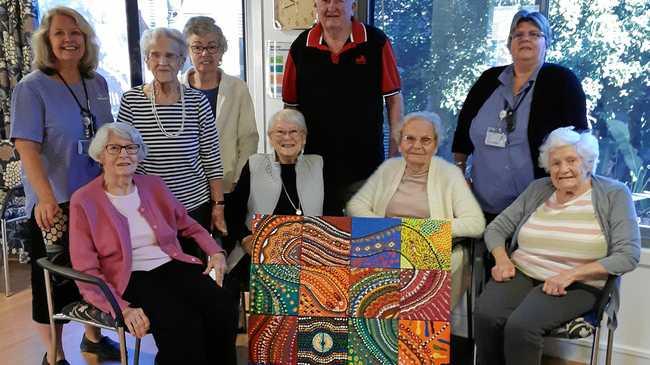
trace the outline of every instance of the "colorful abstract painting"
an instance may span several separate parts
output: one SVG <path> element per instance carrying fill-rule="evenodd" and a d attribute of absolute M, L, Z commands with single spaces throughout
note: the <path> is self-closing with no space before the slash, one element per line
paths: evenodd
<path fill-rule="evenodd" d="M 303 317 L 298 317 L 298 352 L 297 356 L 299 364 L 320 365 L 324 365 L 345 364 L 348 356 L 347 350 L 348 346 L 348 318 Z"/>
<path fill-rule="evenodd" d="M 258 218 L 253 223 L 253 242 L 252 263 L 257 264 L 273 264 L 296 265 L 300 264 L 300 249 L 302 238 L 303 216 L 267 216 Z"/>
<path fill-rule="evenodd" d="M 260 365 L 283 364 L 424 364 L 441 365 L 449 363 L 450 345 L 450 284 L 451 230 L 449 221 L 437 220 L 378 218 L 271 216 L 257 216 L 253 222 L 253 242 L 249 331 L 249 364 Z"/>
<path fill-rule="evenodd" d="M 400 270 L 375 268 L 352 268 L 350 278 L 350 317 L 376 318 L 396 318 L 400 308 Z"/>
<path fill-rule="evenodd" d="M 264 265 L 252 264 L 251 266 L 250 307 L 251 313 L 260 314 L 291 315 L 296 315 L 298 311 L 299 274 L 300 274 L 298 266 L 278 265 Z"/>
<path fill-rule="evenodd" d="M 401 223 L 400 219 L 392 218 L 360 218 L 354 217 L 352 220 L 352 230 L 351 263 L 351 267 L 388 268 L 400 268 L 400 263 Z"/>
<path fill-rule="evenodd" d="M 302 266 L 300 273 L 300 298 L 299 315 L 304 316 L 337 317 L 346 317 L 349 306 L 348 291 L 349 293 L 349 268 L 313 266 Z"/>
<path fill-rule="evenodd" d="M 286 365 L 297 364 L 297 333 L 298 335 L 297 317 L 288 316 L 250 315 L 248 324 L 249 344 L 249 363 L 257 365 L 265 364 L 280 365 Z"/>
<path fill-rule="evenodd" d="M 360 365 L 373 364 L 396 364 L 398 356 L 398 320 L 386 319 L 350 318 L 349 322 L 348 355 L 348 364 Z"/>
<path fill-rule="evenodd" d="M 447 321 L 450 315 L 451 289 L 450 272 L 441 270 L 410 270 L 406 269 L 401 271 L 400 286 L 400 312 L 399 317 L 403 319 L 433 320 L 442 321 Z"/>
<path fill-rule="evenodd" d="M 449 271 L 451 266 L 451 226 L 448 221 L 438 220 L 408 219 L 402 219 L 401 231 L 402 245 L 400 250 L 401 256 L 401 267 L 409 269 L 432 269 Z"/>
<path fill-rule="evenodd" d="M 314 266 L 324 266 L 349 267 L 350 259 L 350 237 L 351 223 L 349 218 L 343 217 L 305 217 L 303 228 L 303 241 L 300 251 L 301 265 Z"/>
<path fill-rule="evenodd" d="M 398 363 L 401 365 L 437 365 L 450 364 L 450 336 L 451 334 L 449 322 L 420 321 L 400 320 L 399 325 L 399 339 L 398 350 L 399 354 Z"/>

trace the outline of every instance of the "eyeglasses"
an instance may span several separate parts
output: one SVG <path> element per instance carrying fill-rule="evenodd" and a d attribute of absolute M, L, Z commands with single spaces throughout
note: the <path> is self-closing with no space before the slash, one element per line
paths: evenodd
<path fill-rule="evenodd" d="M 178 61 L 180 56 L 176 54 L 172 53 L 164 53 L 152 52 L 148 55 L 147 60 L 151 60 L 158 63 L 164 59 L 165 59 L 171 63 L 174 63 Z"/>
<path fill-rule="evenodd" d="M 133 155 L 137 154 L 140 148 L 140 145 L 136 144 L 123 145 L 113 144 L 108 144 L 105 148 L 106 152 L 112 155 L 117 155 L 121 154 L 122 149 L 126 150 L 127 154 L 129 155 Z"/>
<path fill-rule="evenodd" d="M 281 138 L 285 136 L 289 136 L 291 138 L 295 138 L 302 133 L 301 131 L 296 129 L 291 129 L 293 130 L 275 130 L 271 132 L 271 136 L 275 138 Z"/>
<path fill-rule="evenodd" d="M 193 54 L 201 54 L 205 51 L 207 50 L 209 54 L 214 54 L 218 53 L 219 49 L 220 48 L 215 45 L 202 46 L 198 45 L 193 45 L 189 47 Z"/>
<path fill-rule="evenodd" d="M 404 135 L 402 138 L 404 142 L 408 144 L 409 145 L 415 145 L 415 143 L 419 140 L 421 146 L 426 147 L 430 146 L 434 141 L 434 138 L 430 137 L 420 137 L 418 140 L 418 137 L 410 135 Z"/>
<path fill-rule="evenodd" d="M 512 34 L 511 38 L 514 40 L 520 41 L 526 37 L 536 40 L 545 36 L 546 35 L 542 32 L 536 31 L 531 31 L 527 32 L 516 32 Z"/>

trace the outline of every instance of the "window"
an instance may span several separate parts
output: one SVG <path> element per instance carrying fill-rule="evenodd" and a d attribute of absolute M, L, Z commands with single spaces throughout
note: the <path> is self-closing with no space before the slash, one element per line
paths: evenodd
<path fill-rule="evenodd" d="M 243 2 L 230 0 L 214 0 L 210 1 L 198 0 L 175 1 L 167 0 L 138 0 L 140 20 L 140 35 L 145 29 L 157 27 L 169 27 L 182 31 L 186 22 L 190 17 L 199 15 L 212 17 L 223 32 L 228 42 L 228 50 L 223 56 L 222 69 L 228 74 L 245 79 L 245 69 L 243 21 Z M 145 81 L 152 81 L 152 75 L 148 70 L 144 69 Z M 188 59 L 183 71 L 191 66 Z"/>
<path fill-rule="evenodd" d="M 100 45 L 99 66 L 97 71 L 107 80 L 113 113 L 116 117 L 119 108 L 119 103 L 122 93 L 131 88 L 130 55 L 128 51 L 135 52 L 135 44 L 129 46 L 127 28 L 127 15 L 124 1 L 111 2 L 99 0 L 38 0 L 39 12 L 43 14 L 53 7 L 61 5 L 75 9 L 85 17 L 95 30 Z M 172 0 L 137 0 L 140 34 L 147 28 L 164 26 L 182 30 L 186 20 L 193 16 L 200 15 L 211 16 L 222 29 L 228 41 L 228 51 L 224 54 L 222 67 L 226 73 L 244 78 L 245 74 L 245 56 L 243 25 L 243 1 L 215 0 L 208 2 L 197 0 L 176 1 Z M 142 71 L 145 81 L 152 81 L 151 73 L 144 69 L 144 61 Z M 189 59 L 183 69 L 190 67 Z"/>
<path fill-rule="evenodd" d="M 54 7 L 60 5 L 70 7 L 78 11 L 94 27 L 100 45 L 98 73 L 104 77 L 108 84 L 113 115 L 116 116 L 119 109 L 119 103 L 122 93 L 131 87 L 130 79 L 129 50 L 127 38 L 125 3 L 121 1 L 110 2 L 99 0 L 39 0 L 38 5 L 41 16 Z"/>
<path fill-rule="evenodd" d="M 572 69 L 581 81 L 587 97 L 587 107 L 593 132 L 600 140 L 600 160 L 597 173 L 615 178 L 626 183 L 634 193 L 637 211 L 642 225 L 650 225 L 650 129 L 647 125 L 650 111 L 650 4 L 645 0 L 597 2 L 597 7 L 591 0 L 560 1 L 562 0 L 541 1 L 548 4 L 548 17 L 555 34 L 552 46 L 547 55 L 547 61 L 561 64 Z M 441 116 L 446 139 L 439 149 L 439 155 L 450 159 L 450 147 L 458 113 L 469 89 L 481 73 L 490 66 L 510 63 L 510 58 L 505 43 L 512 15 L 521 7 L 539 9 L 540 1 L 530 0 L 449 1 L 431 0 L 375 0 L 373 8 L 374 23 L 392 39 L 402 78 L 405 112 L 428 110 L 437 112 Z"/>

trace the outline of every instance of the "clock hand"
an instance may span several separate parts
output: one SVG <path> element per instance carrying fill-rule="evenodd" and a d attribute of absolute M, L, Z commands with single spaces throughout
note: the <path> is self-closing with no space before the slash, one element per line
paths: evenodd
<path fill-rule="evenodd" d="M 295 1 L 297 0 L 287 0 L 289 1 L 288 5 L 284 5 L 283 8 L 284 9 L 288 8 L 292 6 L 295 6 L 296 5 Z"/>

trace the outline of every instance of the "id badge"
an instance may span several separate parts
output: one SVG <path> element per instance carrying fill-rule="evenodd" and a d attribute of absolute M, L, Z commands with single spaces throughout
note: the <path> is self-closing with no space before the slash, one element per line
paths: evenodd
<path fill-rule="evenodd" d="M 503 132 L 501 128 L 489 127 L 486 134 L 485 141 L 486 145 L 495 147 L 504 148 L 506 147 L 507 139 L 507 135 Z"/>
<path fill-rule="evenodd" d="M 78 151 L 77 151 L 79 155 L 88 155 L 89 146 L 90 144 L 90 140 L 86 139 L 81 139 L 83 140 L 78 140 Z"/>

